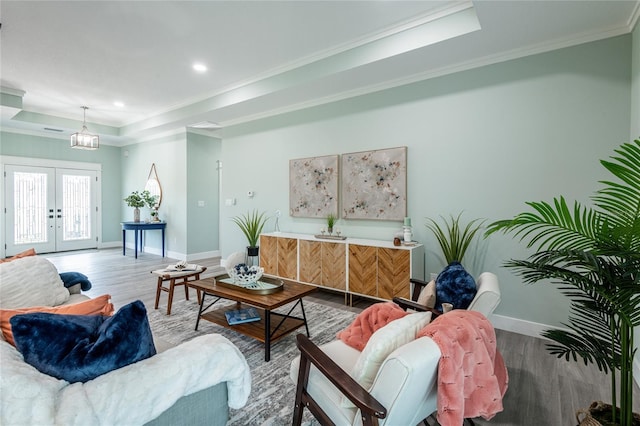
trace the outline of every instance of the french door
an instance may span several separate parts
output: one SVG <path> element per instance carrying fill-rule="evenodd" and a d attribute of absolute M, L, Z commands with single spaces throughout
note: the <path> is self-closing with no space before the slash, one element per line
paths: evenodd
<path fill-rule="evenodd" d="M 97 171 L 48 167 L 39 167 L 12 165 L 5 165 L 6 246 L 5 255 L 10 256 L 32 247 L 39 253 L 84 249 L 97 247 Z"/>

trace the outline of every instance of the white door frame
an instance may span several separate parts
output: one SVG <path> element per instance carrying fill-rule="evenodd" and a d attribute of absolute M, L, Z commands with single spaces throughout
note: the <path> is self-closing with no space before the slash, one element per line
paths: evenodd
<path fill-rule="evenodd" d="M 102 246 L 102 217 L 101 213 L 102 209 L 101 203 L 102 199 L 101 193 L 102 185 L 102 164 L 98 163 L 79 162 L 71 161 L 12 156 L 4 156 L 0 155 L 0 166 L 3 178 L 4 177 L 5 165 L 63 168 L 95 171 L 98 179 L 98 184 L 96 188 L 96 203 L 98 209 L 96 217 L 97 222 L 96 233 L 98 247 Z M 4 184 L 4 178 L 0 189 L 0 201 L 1 205 L 0 218 L 0 257 L 5 258 L 5 246 L 7 237 L 5 232 L 6 218 L 5 211 L 6 207 L 5 203 Z"/>

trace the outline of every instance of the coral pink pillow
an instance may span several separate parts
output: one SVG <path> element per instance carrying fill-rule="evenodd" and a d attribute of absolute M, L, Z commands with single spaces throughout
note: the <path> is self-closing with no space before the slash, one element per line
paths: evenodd
<path fill-rule="evenodd" d="M 51 313 L 56 314 L 79 315 L 94 315 L 111 316 L 114 312 L 114 306 L 110 301 L 111 295 L 103 295 L 98 297 L 74 304 L 51 307 L 44 307 L 44 306 L 15 309 L 0 309 L 0 328 L 6 341 L 15 347 L 13 335 L 11 328 L 10 320 L 14 315 L 38 312 Z"/>
<path fill-rule="evenodd" d="M 345 343 L 359 351 L 363 351 L 369 339 L 373 333 L 390 322 L 403 317 L 409 314 L 393 302 L 384 302 L 375 304 L 363 310 L 347 328 L 337 334 L 337 337 Z"/>
<path fill-rule="evenodd" d="M 33 248 L 26 250 L 13 256 L 8 258 L 0 259 L 0 263 L 9 262 L 10 262 L 17 259 L 30 256 L 35 256 L 36 254 L 35 250 L 36 249 Z"/>

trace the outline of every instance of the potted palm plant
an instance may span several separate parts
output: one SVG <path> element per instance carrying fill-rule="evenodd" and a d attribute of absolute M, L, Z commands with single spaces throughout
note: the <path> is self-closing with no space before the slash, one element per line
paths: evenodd
<path fill-rule="evenodd" d="M 601 181 L 602 187 L 591 197 L 594 207 L 587 207 L 575 201 L 572 208 L 562 196 L 552 202 L 526 202 L 532 210 L 517 215 L 512 219 L 496 221 L 489 226 L 486 236 L 499 231 L 512 234 L 521 241 L 527 241 L 527 246 L 537 251 L 526 260 L 510 260 L 504 265 L 514 270 L 527 283 L 547 282 L 556 285 L 571 301 L 567 330 L 547 330 L 541 334 L 552 341 L 547 347 L 550 352 L 569 361 L 581 359 L 587 364 L 595 364 L 598 369 L 611 377 L 612 404 L 606 412 L 607 418 L 597 419 L 602 425 L 640 426 L 640 416 L 632 412 L 634 341 L 634 327 L 640 327 L 640 140 L 620 145 L 609 161 L 601 159 L 601 164 L 617 179 Z"/>
<path fill-rule="evenodd" d="M 269 218 L 267 217 L 265 212 L 259 212 L 255 210 L 244 215 L 233 217 L 232 219 L 238 226 L 244 234 L 248 242 L 247 251 L 247 255 L 251 257 L 258 256 L 259 252 L 258 243 L 260 234 Z"/>
<path fill-rule="evenodd" d="M 445 218 L 441 216 L 444 222 L 444 227 L 434 220 L 428 217 L 426 226 L 435 236 L 441 248 L 447 264 L 455 262 L 461 263 L 471 242 L 485 221 L 478 219 L 471 220 L 465 227 L 461 222 L 462 211 L 455 217 L 451 214 L 449 223 Z"/>

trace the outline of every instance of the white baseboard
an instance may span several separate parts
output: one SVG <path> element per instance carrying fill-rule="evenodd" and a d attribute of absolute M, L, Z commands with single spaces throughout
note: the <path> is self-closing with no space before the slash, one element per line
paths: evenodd
<path fill-rule="evenodd" d="M 98 245 L 98 249 L 101 249 L 122 247 L 122 242 L 120 241 L 113 241 L 109 242 L 103 242 Z"/>
<path fill-rule="evenodd" d="M 505 316 L 492 314 L 489 318 L 494 327 L 497 329 L 508 331 L 532 337 L 546 339 L 540 335 L 542 331 L 555 328 L 562 329 L 558 327 L 554 327 L 544 324 L 523 320 Z M 634 380 L 639 387 L 640 385 L 640 356 L 636 356 L 633 363 L 633 372 Z"/>
<path fill-rule="evenodd" d="M 174 251 L 169 250 L 165 250 L 165 257 L 172 259 L 175 259 L 191 261 L 210 258 L 214 257 L 218 257 L 221 255 L 219 250 L 210 251 L 206 252 L 194 253 L 186 255 L 185 253 Z M 140 252 L 162 256 L 162 249 L 155 247 L 149 247 L 145 246 Z M 128 243 L 124 246 L 129 250 L 135 250 L 134 243 Z M 115 246 L 110 244 L 109 247 L 121 247 L 122 242 L 118 242 Z M 104 249 L 106 247 L 103 245 Z"/>
<path fill-rule="evenodd" d="M 205 259 L 216 257 L 220 257 L 221 255 L 220 251 L 218 250 L 213 250 L 215 251 L 202 252 L 198 253 L 194 253 L 187 255 L 187 260 L 190 261 Z"/>
<path fill-rule="evenodd" d="M 520 334 L 533 337 L 542 338 L 541 332 L 554 327 L 548 325 L 524 320 L 500 315 L 493 315 L 489 318 L 495 328 Z"/>

